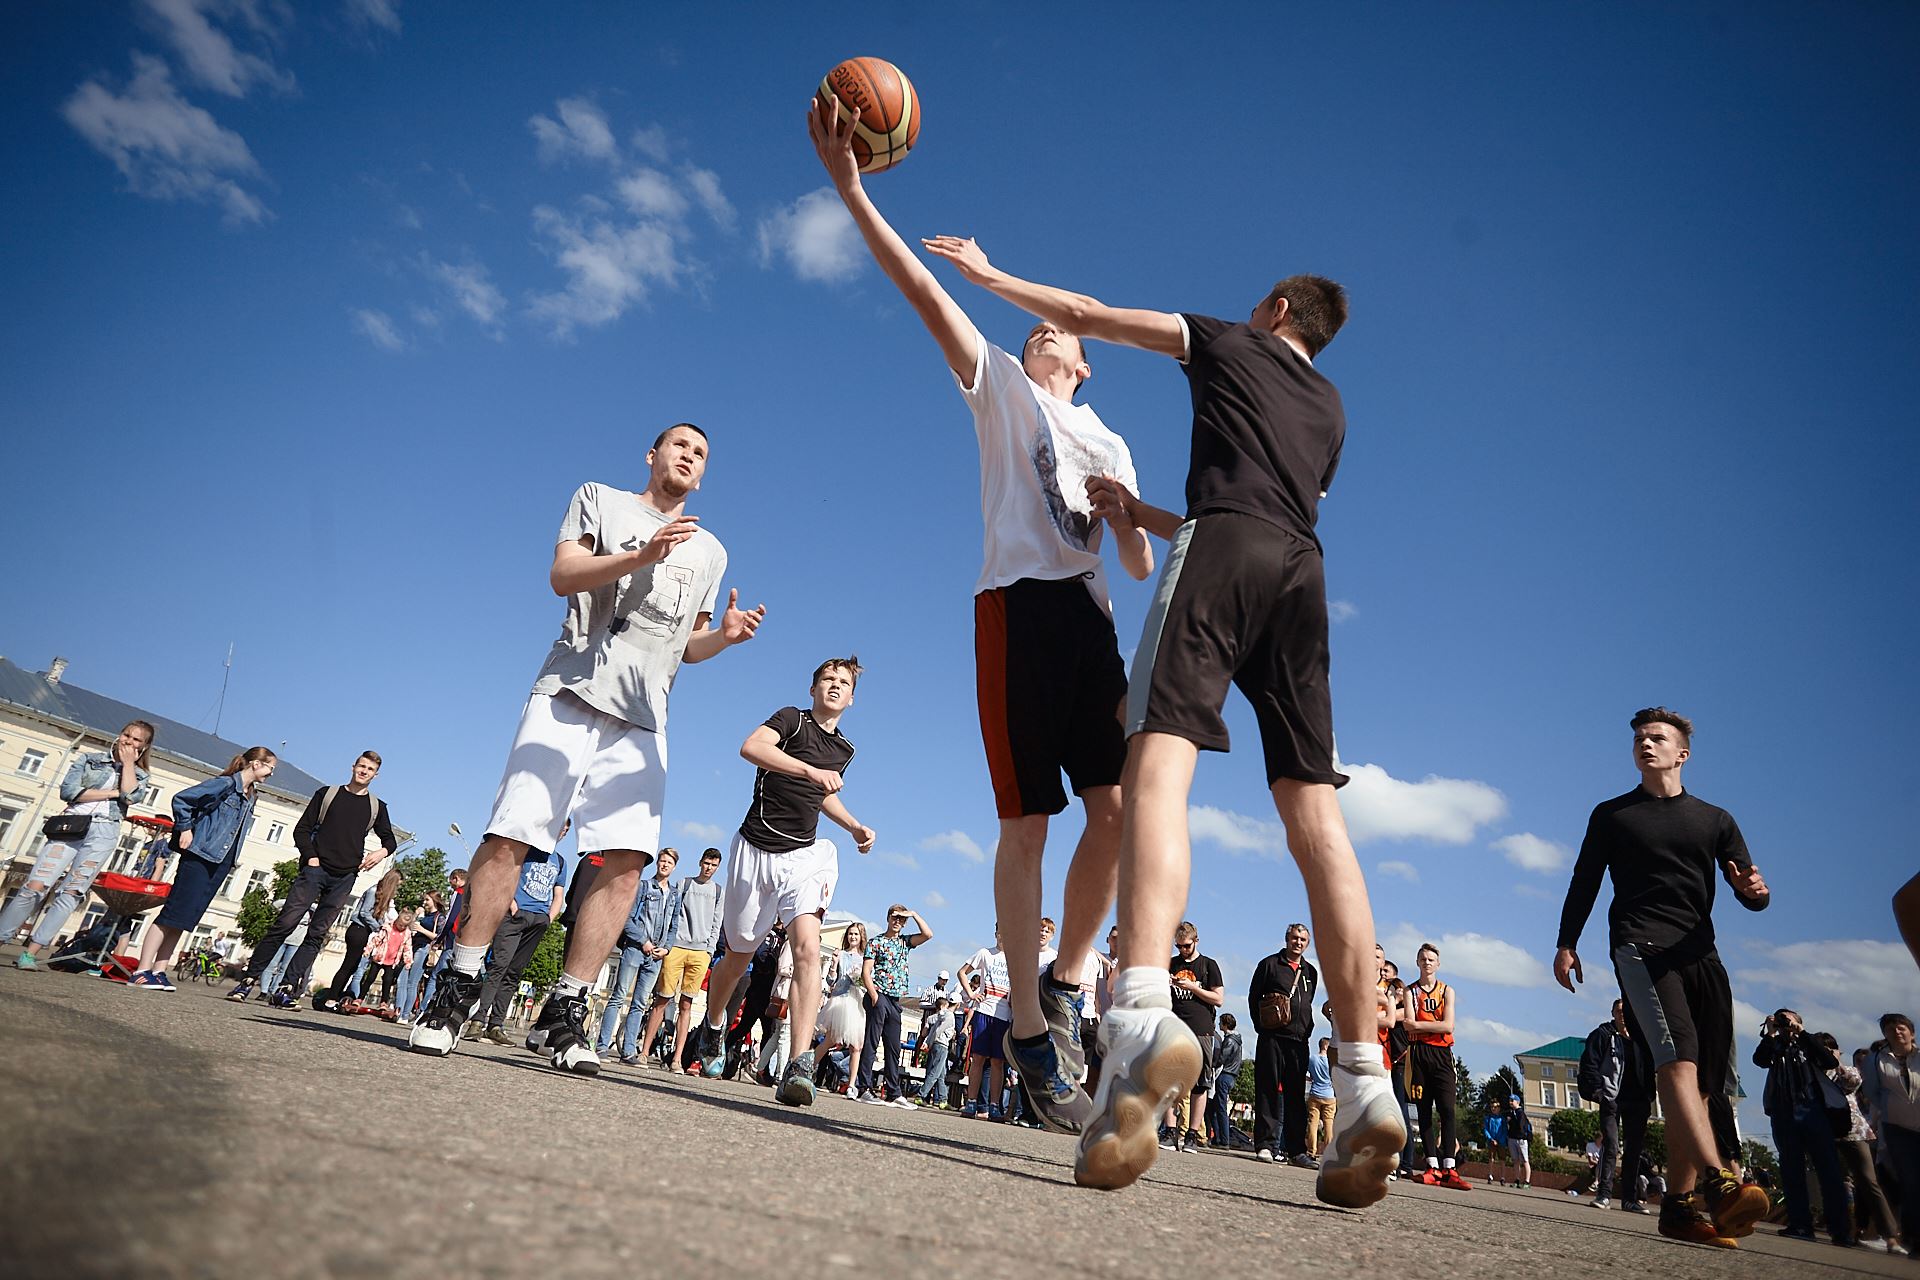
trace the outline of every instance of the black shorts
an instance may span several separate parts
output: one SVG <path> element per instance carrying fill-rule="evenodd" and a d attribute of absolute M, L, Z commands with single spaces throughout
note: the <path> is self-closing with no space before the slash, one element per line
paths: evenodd
<path fill-rule="evenodd" d="M 1410 1100 L 1417 1101 L 1430 1093 L 1436 1100 L 1454 1096 L 1450 1086 L 1457 1087 L 1457 1076 L 1454 1068 L 1452 1047 L 1415 1041 L 1409 1048 L 1410 1079 L 1408 1089 Z"/>
<path fill-rule="evenodd" d="M 1335 770 L 1329 684 L 1328 621 L 1322 559 L 1317 547 L 1263 520 L 1241 513 L 1203 514 L 1183 524 L 1171 545 L 1146 623 L 1128 691 L 1126 733 L 1167 732 L 1206 750 L 1228 750 L 1228 731 L 1221 714 L 1230 682 L 1252 703 L 1261 736 L 1269 785 L 1282 778 L 1341 786 L 1349 779 Z"/>
<path fill-rule="evenodd" d="M 1686 960 L 1643 954 L 1638 946 L 1627 942 L 1614 951 L 1615 968 L 1632 1039 L 1649 1047 L 1656 1070 L 1678 1060 L 1696 1064 L 1701 1093 L 1709 1097 L 1729 1094 L 1735 1086 L 1733 1004 L 1728 976 L 1716 953 Z"/>
<path fill-rule="evenodd" d="M 1026 579 L 976 595 L 976 671 L 980 722 L 999 818 L 1059 814 L 1068 802 L 1060 777 L 1064 770 L 1075 795 L 1093 787 L 1119 785 L 1127 749 L 1118 716 L 1128 688 L 1113 623 L 1080 577 L 1054 581 Z"/>

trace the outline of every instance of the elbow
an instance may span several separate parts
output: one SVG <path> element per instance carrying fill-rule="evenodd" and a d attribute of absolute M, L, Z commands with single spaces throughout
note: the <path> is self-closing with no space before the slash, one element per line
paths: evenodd
<path fill-rule="evenodd" d="M 571 594 L 566 583 L 557 569 L 550 573 L 549 581 L 550 589 L 556 597 L 565 598 Z"/>

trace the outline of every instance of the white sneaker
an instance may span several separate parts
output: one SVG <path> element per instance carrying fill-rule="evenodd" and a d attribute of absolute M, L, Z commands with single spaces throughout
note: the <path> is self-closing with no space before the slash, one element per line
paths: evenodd
<path fill-rule="evenodd" d="M 891 1102 L 885 1104 L 893 1107 L 908 1110 L 920 1110 L 918 1107 L 904 1096 L 894 1098 Z"/>
<path fill-rule="evenodd" d="M 1098 1030 L 1103 1066 L 1090 1118 L 1078 1142 L 1074 1177 L 1078 1185 L 1115 1190 L 1132 1184 L 1153 1164 L 1159 1149 L 1157 1133 L 1160 1118 L 1176 1099 L 1191 1092 L 1203 1067 L 1203 1055 L 1197 1038 L 1169 1008 L 1114 1008 L 1103 1017 Z"/>
<path fill-rule="evenodd" d="M 1273 1163 L 1275 1158 L 1271 1150 L 1267 1148 L 1261 1148 L 1255 1152 L 1256 1161 L 1267 1163 Z"/>
<path fill-rule="evenodd" d="M 1364 1208 L 1385 1197 L 1408 1133 L 1385 1066 L 1376 1061 L 1355 1064 L 1333 1063 L 1331 1072 L 1337 1103 L 1332 1134 L 1322 1153 L 1315 1194 L 1323 1202 L 1349 1208 Z"/>

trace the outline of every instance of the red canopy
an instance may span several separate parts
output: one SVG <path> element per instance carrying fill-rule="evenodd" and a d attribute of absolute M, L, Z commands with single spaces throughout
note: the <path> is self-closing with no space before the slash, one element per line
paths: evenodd
<path fill-rule="evenodd" d="M 157 815 L 153 816 L 131 815 L 126 820 L 131 823 L 161 831 L 171 830 L 174 824 L 169 817 Z"/>

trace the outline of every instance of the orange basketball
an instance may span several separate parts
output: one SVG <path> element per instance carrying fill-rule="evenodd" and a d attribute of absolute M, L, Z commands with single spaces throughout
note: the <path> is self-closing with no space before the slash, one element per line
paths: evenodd
<path fill-rule="evenodd" d="M 887 169 L 904 159 L 917 140 L 920 127 L 920 109 L 915 89 L 895 65 L 875 57 L 855 57 L 838 64 L 823 78 L 816 97 L 836 104 L 839 118 L 856 120 L 853 148 L 861 173 L 876 173 Z"/>

